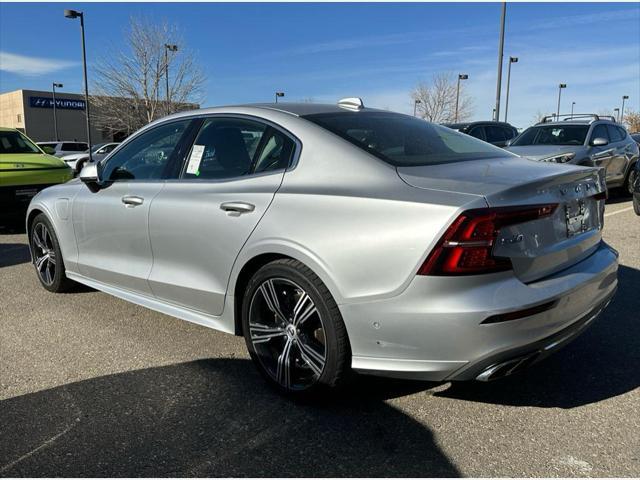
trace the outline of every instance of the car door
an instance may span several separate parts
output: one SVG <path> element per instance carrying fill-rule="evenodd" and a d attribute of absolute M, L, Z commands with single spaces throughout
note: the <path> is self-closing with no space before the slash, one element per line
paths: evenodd
<path fill-rule="evenodd" d="M 152 199 L 161 191 L 173 158 L 179 155 L 181 142 L 189 130 L 191 120 L 181 120 L 150 128 L 135 137 L 105 163 L 100 165 L 101 179 L 107 183 L 100 189 L 83 187 L 73 201 L 72 216 L 78 251 L 78 268 L 82 275 L 100 282 L 144 294 L 152 295 L 147 279 L 151 270 L 152 262 L 148 230 L 148 216 Z"/>
<path fill-rule="evenodd" d="M 600 167 L 605 169 L 606 177 L 606 182 L 608 183 L 613 179 L 612 169 L 613 148 L 609 136 L 606 124 L 603 123 L 597 124 L 592 128 L 589 138 L 589 143 L 591 145 L 591 157 L 595 166 Z M 607 145 L 599 146 L 593 146 L 592 143 L 596 138 L 603 138 L 609 142 Z"/>
<path fill-rule="evenodd" d="M 233 264 L 242 247 L 271 203 L 299 143 L 288 134 L 261 121 L 238 117 L 213 116 L 204 120 L 185 162 L 179 178 L 168 182 L 151 204 L 149 228 L 154 265 L 148 280 L 157 299 L 214 315 L 222 314 L 228 281 Z"/>
<path fill-rule="evenodd" d="M 621 128 L 611 124 L 607 124 L 607 129 L 610 140 L 610 146 L 612 149 L 612 157 L 610 161 L 611 180 L 615 182 L 623 182 L 625 177 L 627 166 L 627 152 L 625 149 L 627 145 L 625 141 L 626 133 L 624 135 Z"/>

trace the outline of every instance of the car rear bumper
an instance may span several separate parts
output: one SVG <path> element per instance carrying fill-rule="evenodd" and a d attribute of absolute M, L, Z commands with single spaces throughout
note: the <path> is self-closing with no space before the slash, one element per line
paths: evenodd
<path fill-rule="evenodd" d="M 593 322 L 612 298 L 617 287 L 617 253 L 603 242 L 592 255 L 569 268 L 542 280 L 525 285 L 511 273 L 471 277 L 416 277 L 403 293 L 391 299 L 340 305 L 351 343 L 353 369 L 362 373 L 403 378 L 431 380 L 467 380 L 476 378 L 492 367 L 513 360 L 513 372 L 543 358 L 574 338 Z M 484 323 L 489 318 L 539 306 L 545 306 L 539 311 L 521 318 Z M 487 380 L 512 371 L 504 366 L 480 378 Z"/>

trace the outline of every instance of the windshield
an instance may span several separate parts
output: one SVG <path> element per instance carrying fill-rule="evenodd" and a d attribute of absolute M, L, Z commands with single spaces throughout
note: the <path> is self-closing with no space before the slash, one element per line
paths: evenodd
<path fill-rule="evenodd" d="M 306 115 L 304 118 L 338 135 L 357 146 L 394 166 L 419 166 L 500 157 L 511 157 L 512 155 L 501 149 L 443 126 L 436 125 L 410 116 L 388 112 L 346 112 Z"/>
<path fill-rule="evenodd" d="M 40 149 L 18 131 L 0 131 L 0 154 L 12 154 L 35 153 L 39 154 L 42 153 Z"/>
<path fill-rule="evenodd" d="M 589 129 L 588 125 L 550 125 L 546 126 L 541 126 L 531 127 L 524 132 L 511 143 L 511 146 L 548 145 L 583 145 Z"/>

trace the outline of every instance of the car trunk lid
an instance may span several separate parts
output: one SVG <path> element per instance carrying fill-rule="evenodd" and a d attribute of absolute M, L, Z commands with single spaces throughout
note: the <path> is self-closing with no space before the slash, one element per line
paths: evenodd
<path fill-rule="evenodd" d="M 524 282 L 532 282 L 566 268 L 582 260 L 595 251 L 601 240 L 601 232 L 603 224 L 605 183 L 603 173 L 599 169 L 541 163 L 524 159 L 510 157 L 467 162 L 415 167 L 397 167 L 398 174 L 408 184 L 416 188 L 482 195 L 490 207 L 512 207 L 532 205 L 557 205 L 550 216 L 501 228 L 492 250 L 494 256 L 507 257 L 511 260 L 515 274 Z"/>

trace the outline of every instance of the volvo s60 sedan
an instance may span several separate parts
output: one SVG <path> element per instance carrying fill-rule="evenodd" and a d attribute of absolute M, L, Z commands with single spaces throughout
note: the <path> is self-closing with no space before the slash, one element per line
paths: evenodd
<path fill-rule="evenodd" d="M 617 253 L 601 240 L 606 182 L 600 169 L 529 161 L 464 134 L 405 115 L 366 108 L 359 99 L 346 99 L 335 105 L 303 104 L 268 104 L 206 109 L 173 115 L 145 126 L 102 161 L 85 166 L 78 179 L 40 192 L 31 202 L 26 222 L 37 276 L 46 290 L 62 292 L 74 281 L 176 317 L 243 337 L 259 371 L 276 387 L 287 393 L 306 394 L 345 382 L 351 371 L 387 376 L 439 381 L 500 378 L 538 361 L 581 333 L 609 303 L 617 285 Z"/>

